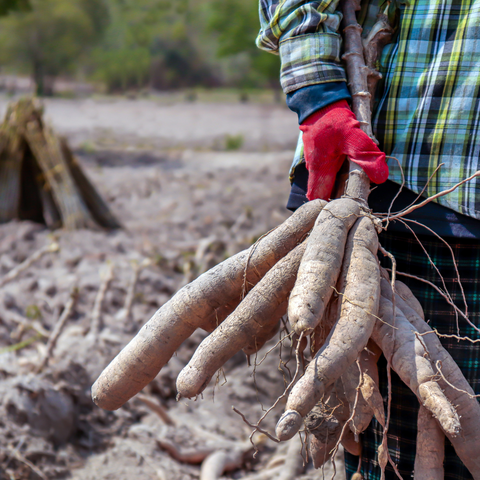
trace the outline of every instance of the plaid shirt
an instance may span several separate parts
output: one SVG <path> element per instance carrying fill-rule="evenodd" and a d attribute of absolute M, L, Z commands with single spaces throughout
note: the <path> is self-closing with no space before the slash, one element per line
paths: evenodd
<path fill-rule="evenodd" d="M 326 1 L 285 0 L 260 0 L 260 16 L 261 30 L 257 40 L 257 46 L 262 49 L 280 54 L 282 64 L 280 76 L 281 85 L 285 93 L 289 93 L 305 86 L 332 81 L 346 81 L 345 72 L 340 62 L 341 38 L 337 32 L 343 15 L 335 10 L 340 0 Z"/>
<path fill-rule="evenodd" d="M 425 195 L 432 195 L 452 186 L 479 170 L 480 146 L 480 0 L 410 0 L 407 5 L 401 5 L 398 35 L 394 43 L 384 50 L 381 65 L 385 79 L 373 120 L 374 131 L 385 153 L 397 158 L 403 170 L 408 188 L 418 193 L 423 189 L 429 178 L 440 164 L 445 164 L 429 183 Z M 341 41 L 337 32 L 342 15 L 336 11 L 338 0 L 260 0 L 261 31 L 257 39 L 258 47 L 279 54 L 282 61 L 281 82 L 286 94 L 304 86 L 344 79 L 344 72 L 339 58 Z M 474 179 L 447 196 L 439 198 L 438 202 L 458 212 L 480 219 L 480 185 L 478 179 Z M 401 184 L 401 172 L 396 160 L 389 160 L 390 179 Z M 371 25 L 378 10 L 373 1 L 362 25 Z M 292 168 L 303 161 L 303 147 L 300 137 Z"/>

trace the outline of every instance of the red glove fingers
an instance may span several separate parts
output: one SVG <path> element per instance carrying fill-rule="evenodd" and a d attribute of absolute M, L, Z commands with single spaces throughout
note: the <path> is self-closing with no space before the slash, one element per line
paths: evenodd
<path fill-rule="evenodd" d="M 329 199 L 335 183 L 336 176 L 346 157 L 361 166 L 372 182 L 379 184 L 387 180 L 388 176 L 388 167 L 385 160 L 385 155 L 369 137 L 360 129 L 360 125 L 346 100 L 340 100 L 314 113 L 303 122 L 300 127 L 303 133 L 304 152 L 306 164 L 309 174 L 307 197 L 310 201 L 317 198 Z"/>

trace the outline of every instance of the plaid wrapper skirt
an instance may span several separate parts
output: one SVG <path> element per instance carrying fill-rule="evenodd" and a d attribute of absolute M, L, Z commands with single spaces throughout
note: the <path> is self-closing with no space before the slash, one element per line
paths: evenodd
<path fill-rule="evenodd" d="M 416 446 L 418 401 L 416 397 L 403 383 L 396 374 L 392 371 L 392 399 L 391 418 L 388 436 L 388 443 L 390 454 L 403 478 L 410 479 L 413 475 Z M 436 290 L 424 283 L 399 275 L 398 279 L 407 284 L 423 306 L 426 320 L 442 334 L 449 335 L 467 336 L 474 340 L 480 338 L 480 334 L 461 317 L 457 318 L 454 310 Z M 455 238 L 446 238 L 453 251 L 458 268 L 468 308 L 468 314 L 471 322 L 480 327 L 480 241 L 476 240 Z M 386 232 L 380 236 L 381 245 L 396 257 L 398 271 L 417 276 L 430 281 L 443 289 L 441 279 L 432 266 L 425 252 L 413 235 Z M 441 240 L 431 236 L 419 236 L 419 239 L 442 275 L 447 289 L 456 305 L 465 312 L 465 304 L 455 270 L 451 251 Z M 460 341 L 450 338 L 441 338 L 442 343 L 460 367 L 476 394 L 480 394 L 480 346 L 467 341 Z M 374 418 L 369 427 L 361 436 L 363 450 L 361 472 L 365 480 L 380 479 L 380 469 L 378 465 L 377 451 L 382 441 L 382 428 Z M 445 479 L 471 479 L 471 475 L 456 455 L 451 443 L 446 438 L 444 467 L 445 471 Z M 386 361 L 383 356 L 379 361 L 380 389 L 386 405 L 387 389 Z M 357 471 L 359 458 L 346 453 L 347 480 Z M 386 471 L 386 479 L 398 478 L 389 464 Z M 381 259 L 383 267 L 392 266 L 387 258 Z"/>

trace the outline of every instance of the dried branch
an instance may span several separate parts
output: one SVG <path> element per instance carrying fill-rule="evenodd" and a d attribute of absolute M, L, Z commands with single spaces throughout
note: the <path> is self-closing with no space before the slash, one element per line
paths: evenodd
<path fill-rule="evenodd" d="M 387 230 L 389 223 L 389 218 L 391 214 L 391 210 L 396 200 L 400 195 L 405 185 L 405 179 L 404 172 L 399 160 L 395 157 L 391 156 L 387 156 L 387 158 L 391 158 L 395 160 L 397 163 L 399 167 L 402 178 L 402 182 L 400 188 L 392 200 L 389 206 L 387 213 L 387 222 L 384 228 L 386 230 Z"/>
<path fill-rule="evenodd" d="M 101 283 L 95 301 L 92 313 L 90 328 L 89 332 L 89 336 L 96 338 L 100 332 L 102 327 L 101 316 L 103 300 L 110 284 L 113 278 L 113 265 L 110 263 L 108 263 L 100 269 L 100 275 Z"/>
<path fill-rule="evenodd" d="M 254 369 L 259 366 L 265 361 L 269 354 L 273 351 L 287 339 L 293 336 L 294 332 L 293 331 L 281 337 L 279 341 L 266 352 L 265 353 L 261 360 L 257 362 L 255 358 L 254 365 Z"/>
<path fill-rule="evenodd" d="M 23 456 L 22 456 L 18 450 L 15 450 L 12 454 L 13 457 L 18 461 L 24 464 L 30 468 L 33 472 L 43 480 L 48 480 L 48 479 L 44 473 L 37 467 Z"/>
<path fill-rule="evenodd" d="M 439 374 L 445 383 L 458 392 L 468 395 L 471 398 L 480 398 L 480 395 L 474 395 L 468 392 L 467 391 L 454 386 L 451 382 L 449 382 L 443 373 L 441 368 L 443 363 L 439 360 L 436 361 L 435 365 Z"/>
<path fill-rule="evenodd" d="M 389 217 L 389 221 L 401 218 L 424 206 L 434 200 L 438 198 L 446 195 L 451 193 L 462 185 L 466 183 L 479 176 L 480 176 L 480 171 L 476 171 L 474 174 L 458 183 L 452 187 L 448 189 L 442 191 L 428 198 L 422 202 L 416 205 L 414 205 L 395 215 Z M 384 219 L 381 221 L 385 221 L 388 219 Z"/>
<path fill-rule="evenodd" d="M 387 224 L 384 228 L 386 229 L 390 220 L 391 210 L 396 199 L 399 195 L 405 184 L 403 168 L 401 166 L 399 161 L 394 157 L 386 157 L 388 158 L 392 158 L 396 160 L 399 165 L 402 178 L 402 183 L 401 187 L 392 201 L 389 209 L 386 214 L 379 213 L 375 215 L 379 216 L 387 216 Z M 422 196 L 432 179 L 436 174 L 445 164 L 441 162 L 435 169 L 433 173 L 432 173 L 420 192 L 418 194 L 414 201 L 409 205 L 405 208 L 409 208 L 417 202 Z M 403 212 L 403 210 L 400 211 L 393 214 L 398 214 Z"/>
<path fill-rule="evenodd" d="M 410 219 L 402 219 L 403 222 L 413 223 L 422 227 L 427 230 L 441 241 L 449 250 L 450 254 L 452 258 L 452 262 L 456 273 L 457 280 L 462 296 L 463 301 L 465 306 L 465 315 L 469 316 L 468 315 L 468 306 L 463 286 L 458 268 L 457 260 L 456 260 L 454 252 L 452 248 L 446 240 L 444 239 L 433 230 L 425 225 L 417 221 Z"/>
<path fill-rule="evenodd" d="M 367 82 L 368 90 L 371 96 L 371 101 L 370 106 L 373 111 L 374 97 L 378 82 L 382 77 L 381 73 L 377 70 L 377 65 L 384 46 L 391 42 L 394 31 L 388 20 L 388 17 L 382 13 L 377 17 L 377 21 L 370 31 L 367 37 L 363 42 L 363 50 L 365 61 L 367 68 Z"/>
<path fill-rule="evenodd" d="M 443 334 L 439 333 L 438 330 L 434 328 L 433 330 L 419 334 L 422 335 L 431 334 L 435 334 L 439 337 L 446 338 L 452 338 L 461 341 L 467 341 L 471 343 L 480 343 L 480 339 L 471 339 L 470 337 L 466 336 L 461 337 L 457 335 L 453 335 Z"/>
<path fill-rule="evenodd" d="M 355 417 L 357 405 L 361 394 L 361 387 L 363 383 L 363 373 L 359 359 L 357 359 L 356 364 L 359 370 L 359 382 L 356 388 L 356 392 L 354 401 L 350 416 L 344 423 L 341 430 L 340 435 L 331 453 L 331 457 L 335 457 L 342 439 L 345 433 L 346 428 L 350 425 L 354 418 Z"/>
<path fill-rule="evenodd" d="M 362 28 L 358 23 L 356 19 L 356 11 L 360 10 L 360 1 L 356 0 L 343 0 L 343 11 L 345 26 L 344 30 L 345 52 L 342 57 L 346 62 L 346 67 L 348 79 L 348 83 L 352 97 L 352 109 L 356 117 L 360 124 L 360 128 L 372 138 L 374 138 L 371 125 L 371 111 L 370 107 L 371 95 L 368 90 L 367 72 L 367 68 L 364 60 L 362 38 L 361 37 Z M 370 190 L 370 182 L 367 176 L 360 167 L 350 161 L 349 164 L 349 175 L 346 188 L 346 195 L 353 198 L 357 199 L 365 204 Z"/>
<path fill-rule="evenodd" d="M 270 439 L 276 443 L 280 443 L 279 439 L 275 437 L 267 431 L 262 429 L 259 425 L 260 422 L 257 422 L 257 424 L 253 424 L 250 422 L 248 420 L 243 413 L 236 408 L 237 407 L 232 407 L 232 410 L 239 415 L 242 419 L 249 427 L 254 428 L 254 430 L 251 435 L 253 438 L 253 434 L 257 432 L 257 431 L 265 435 Z"/>
<path fill-rule="evenodd" d="M 131 262 L 132 270 L 132 276 L 127 292 L 123 308 L 120 310 L 116 316 L 116 320 L 127 322 L 130 320 L 132 307 L 134 302 L 135 296 L 136 286 L 138 282 L 139 277 L 142 270 L 152 265 L 152 261 L 149 259 L 144 259 L 140 264 L 135 260 Z"/>
<path fill-rule="evenodd" d="M 428 260 L 432 267 L 437 273 L 440 278 L 446 295 L 449 299 L 449 303 L 453 303 L 453 300 L 447 288 L 444 278 L 430 256 L 427 250 L 416 234 L 410 226 L 402 219 L 398 219 L 413 235 L 424 252 Z M 459 333 L 458 313 L 455 310 L 456 317 L 457 333 Z M 453 252 L 450 247 L 453 258 L 453 262 L 456 269 L 456 263 L 455 258 Z M 458 273 L 458 279 L 460 283 L 460 278 Z M 463 288 L 460 289 L 463 291 Z"/>
<path fill-rule="evenodd" d="M 346 60 L 346 67 L 348 79 L 348 83 L 352 97 L 352 108 L 363 131 L 373 138 L 373 134 L 371 126 L 371 114 L 370 103 L 371 95 L 368 90 L 367 75 L 367 68 L 364 60 L 363 45 L 361 35 L 363 29 L 358 23 L 356 17 L 356 11 L 360 10 L 360 1 L 356 0 L 345 0 L 343 3 L 343 12 L 345 24 L 344 30 L 345 46 L 345 52 L 341 59 Z"/>
<path fill-rule="evenodd" d="M 6 284 L 13 280 L 17 277 L 34 263 L 48 253 L 54 253 L 59 252 L 60 248 L 59 244 L 57 242 L 53 242 L 41 248 L 35 252 L 23 262 L 14 268 L 9 272 L 2 278 L 0 280 L 0 287 L 2 287 Z"/>
<path fill-rule="evenodd" d="M 44 328 L 39 321 L 34 320 L 30 320 L 23 316 L 12 310 L 7 310 L 0 306 L 0 316 L 2 320 L 11 321 L 23 328 L 24 330 L 33 329 L 39 334 L 44 337 L 49 337 L 50 333 L 46 330 Z"/>
<path fill-rule="evenodd" d="M 67 320 L 69 318 L 78 299 L 78 289 L 76 283 L 75 283 L 71 290 L 69 299 L 61 315 L 56 323 L 54 328 L 48 340 L 45 353 L 36 371 L 37 375 L 39 373 L 47 366 L 57 342 L 58 339 L 63 330 Z"/>
<path fill-rule="evenodd" d="M 397 270 L 397 275 L 405 276 L 405 277 L 414 279 L 427 284 L 436 290 L 446 301 L 448 303 L 454 308 L 456 312 L 465 319 L 470 326 L 480 333 L 480 328 L 475 325 L 465 314 L 462 310 L 457 307 L 454 302 L 450 300 L 448 295 L 435 284 L 427 280 L 417 276 L 398 271 Z M 387 271 L 391 271 L 390 269 L 386 268 Z"/>

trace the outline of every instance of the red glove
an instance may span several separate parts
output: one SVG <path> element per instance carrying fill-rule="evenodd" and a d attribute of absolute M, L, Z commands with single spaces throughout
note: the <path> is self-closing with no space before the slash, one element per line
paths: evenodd
<path fill-rule="evenodd" d="M 336 176 L 346 157 L 361 166 L 372 182 L 379 184 L 386 181 L 389 173 L 384 154 L 370 138 L 360 129 L 360 125 L 346 100 L 340 100 L 319 110 L 307 118 L 300 126 L 303 133 L 304 152 L 307 170 L 309 171 L 307 198 L 311 200 L 318 198 L 329 200 L 335 183 Z"/>

